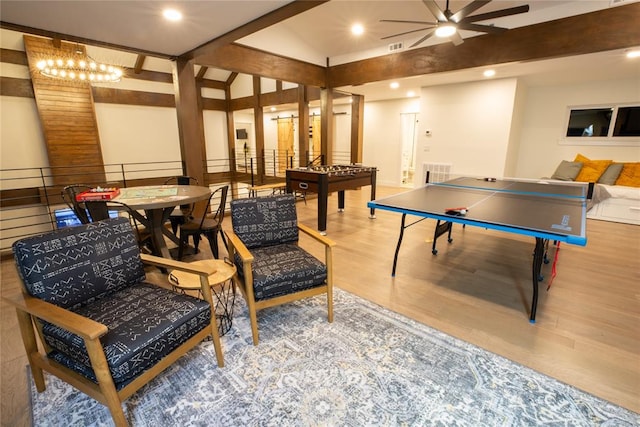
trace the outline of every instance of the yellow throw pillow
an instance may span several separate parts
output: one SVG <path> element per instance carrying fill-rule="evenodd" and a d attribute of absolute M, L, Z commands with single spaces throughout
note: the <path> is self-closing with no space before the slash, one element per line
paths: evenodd
<path fill-rule="evenodd" d="M 615 183 L 615 185 L 627 186 L 634 187 L 640 187 L 640 162 L 635 163 L 624 163 L 622 170 Z"/>
<path fill-rule="evenodd" d="M 578 153 L 574 161 L 583 163 L 583 166 L 578 175 L 575 179 L 576 182 L 597 182 L 600 177 L 605 171 L 612 162 L 612 160 L 591 160 L 584 156 Z"/>

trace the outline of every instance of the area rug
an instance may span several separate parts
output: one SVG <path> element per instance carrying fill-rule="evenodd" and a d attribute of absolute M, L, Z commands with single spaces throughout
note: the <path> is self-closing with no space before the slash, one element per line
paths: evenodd
<path fill-rule="evenodd" d="M 639 426 L 640 416 L 489 352 L 430 328 L 343 291 L 335 289 L 335 322 L 327 323 L 325 298 L 317 297 L 259 312 L 260 345 L 253 346 L 246 307 L 242 298 L 236 298 L 233 326 L 223 340 L 225 368 L 217 368 L 211 342 L 204 342 L 123 404 L 132 426 L 442 426 Z M 34 426 L 112 426 L 107 408 L 47 374 L 47 390 L 39 394 L 31 383 Z"/>

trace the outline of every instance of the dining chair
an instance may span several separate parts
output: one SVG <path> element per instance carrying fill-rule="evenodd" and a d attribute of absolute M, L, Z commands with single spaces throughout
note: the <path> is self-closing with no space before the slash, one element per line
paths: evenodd
<path fill-rule="evenodd" d="M 188 245 L 189 236 L 193 236 L 195 253 L 197 253 L 201 236 L 205 236 L 208 240 L 214 258 L 219 258 L 218 234 L 227 248 L 227 242 L 222 231 L 222 224 L 224 219 L 226 207 L 226 202 L 229 186 L 225 185 L 217 189 L 210 195 L 205 208 L 201 217 L 184 223 L 179 226 L 179 241 L 178 260 L 182 259 L 185 247 Z M 217 207 L 212 215 L 210 212 L 211 207 L 217 200 Z"/>
<path fill-rule="evenodd" d="M 64 187 L 61 193 L 62 199 L 65 203 L 75 214 L 82 224 L 86 224 L 90 222 L 90 217 L 84 204 L 76 200 L 77 195 L 92 188 L 91 186 L 84 184 L 72 184 Z"/>
<path fill-rule="evenodd" d="M 177 235 L 177 232 L 180 225 L 189 221 L 192 217 L 195 204 L 187 204 L 176 207 L 170 215 L 169 219 L 173 233 Z M 169 177 L 164 183 L 164 185 L 199 185 L 199 182 L 197 178 L 185 175 Z"/>
<path fill-rule="evenodd" d="M 15 307 L 19 326 L 35 386 L 39 393 L 46 389 L 44 371 L 59 378 L 108 407 L 116 427 L 128 424 L 121 404 L 190 350 L 211 336 L 218 367 L 224 367 L 224 362 L 211 289 L 207 279 L 215 270 L 140 253 L 131 225 L 126 218 L 120 217 L 53 231 L 21 239 L 13 243 L 13 253 L 23 288 L 21 292 L 3 293 L 3 299 Z M 204 300 L 175 292 L 170 289 L 147 282 L 144 264 L 195 274 L 199 277 Z"/>
<path fill-rule="evenodd" d="M 317 295 L 327 294 L 327 315 L 329 323 L 333 321 L 333 285 L 332 248 L 336 245 L 333 241 L 314 229 L 297 222 L 295 199 L 293 193 L 263 197 L 236 199 L 231 202 L 232 230 L 226 231 L 228 241 L 229 257 L 235 262 L 238 272 L 238 285 L 247 303 L 252 330 L 253 342 L 256 346 L 259 341 L 257 322 L 257 311 L 266 308 Z M 319 260 L 298 245 L 300 231 L 324 246 L 324 262 Z"/>

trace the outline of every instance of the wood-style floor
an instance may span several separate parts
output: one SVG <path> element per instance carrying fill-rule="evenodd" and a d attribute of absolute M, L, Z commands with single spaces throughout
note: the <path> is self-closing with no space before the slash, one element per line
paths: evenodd
<path fill-rule="evenodd" d="M 338 243 L 334 253 L 335 286 L 364 298 L 619 405 L 640 413 L 640 226 L 589 220 L 587 225 L 588 243 L 586 247 L 563 244 L 560 250 L 556 276 L 549 292 L 545 291 L 552 265 L 544 265 L 545 281 L 541 286 L 536 324 L 530 324 L 528 320 L 531 297 L 531 259 L 533 248 L 533 238 L 477 228 L 455 226 L 451 245 L 443 238 L 438 243 L 438 255 L 431 255 L 431 238 L 435 221 L 425 220 L 405 231 L 395 279 L 391 277 L 392 261 L 399 230 L 400 214 L 378 211 L 375 219 L 369 219 L 367 206 L 369 188 L 346 192 L 346 212 L 337 213 L 337 195 L 332 195 L 329 200 L 328 235 Z M 1 426 L 27 426 L 31 422 L 26 380 L 26 361 L 14 312 L 3 302 L 1 306 L 0 350 Z M 2 261 L 0 289 L 3 294 L 19 288 L 13 260 Z M 316 200 L 310 197 L 307 204 L 298 203 L 299 221 L 316 227 Z M 396 188 L 378 187 L 378 198 L 405 190 Z M 313 252 L 323 250 L 304 238 L 300 243 Z M 208 250 L 190 259 L 211 257 Z M 163 279 L 159 274 L 153 274 L 154 279 Z"/>

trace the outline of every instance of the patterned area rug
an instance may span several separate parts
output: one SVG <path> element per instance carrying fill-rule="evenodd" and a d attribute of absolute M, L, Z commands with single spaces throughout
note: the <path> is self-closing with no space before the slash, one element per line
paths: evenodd
<path fill-rule="evenodd" d="M 335 290 L 335 323 L 326 323 L 325 299 L 320 297 L 261 311 L 259 315 L 260 345 L 253 347 L 246 307 L 241 297 L 236 299 L 233 327 L 223 339 L 225 369 L 216 368 L 212 344 L 206 341 L 124 403 L 125 412 L 133 426 L 381 426 L 409 425 L 432 426 L 640 426 L 640 416 L 498 356 L 451 337 L 340 290 Z M 34 426 L 111 425 L 111 419 L 106 408 L 51 376 L 47 376 L 47 390 L 39 395 L 31 384 Z"/>

